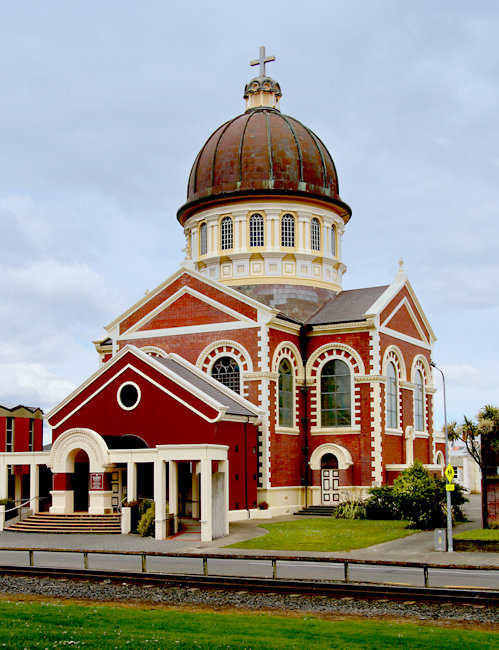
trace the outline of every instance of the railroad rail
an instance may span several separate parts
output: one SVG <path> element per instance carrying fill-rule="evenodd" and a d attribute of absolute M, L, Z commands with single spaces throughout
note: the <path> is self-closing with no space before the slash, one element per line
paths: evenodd
<path fill-rule="evenodd" d="M 334 598 L 353 598 L 370 600 L 383 599 L 416 602 L 425 602 L 496 607 L 499 603 L 499 592 L 486 590 L 453 589 L 445 588 L 380 585 L 352 582 L 347 583 L 339 582 L 238 577 L 147 573 L 131 573 L 119 571 L 106 571 L 29 567 L 10 567 L 0 566 L 0 575 L 10 575 L 20 577 L 31 577 L 86 581 L 158 586 L 163 588 L 182 587 L 188 589 L 225 590 L 264 593 L 290 594 L 304 596 L 324 596 Z"/>
<path fill-rule="evenodd" d="M 446 570 L 451 569 L 491 571 L 499 572 L 498 566 L 453 565 L 431 564 L 416 562 L 399 562 L 383 560 L 359 560 L 347 558 L 307 557 L 292 555 L 258 555 L 211 553 L 202 553 L 69 549 L 0 547 L 0 551 L 25 552 L 28 565 L 24 566 L 0 565 L 0 575 L 20 575 L 86 580 L 121 582 L 167 586 L 178 586 L 208 589 L 230 589 L 269 592 L 294 593 L 340 597 L 414 599 L 424 601 L 467 603 L 497 606 L 499 602 L 499 591 L 490 589 L 430 586 L 430 573 L 432 569 Z M 423 586 L 396 585 L 386 582 L 363 582 L 351 580 L 350 567 L 355 565 L 412 568 L 421 569 Z M 342 580 L 311 580 L 298 578 L 288 579 L 279 577 L 279 562 L 310 562 L 342 566 Z M 243 560 L 269 562 L 272 574 L 268 577 L 258 578 L 242 576 L 210 575 L 210 560 Z M 148 557 L 195 559 L 199 560 L 199 573 L 192 574 L 178 573 L 155 573 L 147 570 Z M 114 571 L 89 569 L 89 559 L 91 555 L 140 557 L 140 571 Z M 82 554 L 82 568 L 56 568 L 36 565 L 37 553 Z"/>

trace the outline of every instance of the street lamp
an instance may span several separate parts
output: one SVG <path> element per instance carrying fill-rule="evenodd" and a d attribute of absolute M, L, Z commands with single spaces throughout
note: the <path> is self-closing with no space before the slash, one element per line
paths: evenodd
<path fill-rule="evenodd" d="M 442 376 L 443 386 L 444 414 L 445 447 L 446 466 L 450 465 L 449 443 L 447 425 L 446 401 L 445 377 L 442 370 L 435 365 L 434 361 L 429 364 L 434 368 L 439 371 Z M 447 516 L 447 548 L 448 552 L 453 552 L 452 522 L 452 517 L 451 494 L 450 490 L 446 490 Z"/>

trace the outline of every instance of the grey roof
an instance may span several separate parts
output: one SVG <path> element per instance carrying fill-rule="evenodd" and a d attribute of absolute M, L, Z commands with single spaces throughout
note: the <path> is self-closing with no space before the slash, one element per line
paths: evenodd
<path fill-rule="evenodd" d="M 23 404 L 19 404 L 15 406 L 8 406 L 0 404 L 0 409 L 3 409 L 7 411 L 13 412 L 19 409 L 24 409 L 33 413 L 35 413 L 39 410 L 43 415 L 43 411 L 40 407 L 24 405 Z"/>
<path fill-rule="evenodd" d="M 226 414 L 255 417 L 256 413 L 246 408 L 238 402 L 227 395 L 222 390 L 218 390 L 212 383 L 204 379 L 177 362 L 173 359 L 167 358 L 154 357 L 153 359 L 163 365 L 196 388 L 200 390 L 227 408 Z"/>
<path fill-rule="evenodd" d="M 335 295 L 331 296 L 327 302 L 311 317 L 305 323 L 313 325 L 354 322 L 365 320 L 365 316 L 368 310 L 381 295 L 385 292 L 389 285 L 351 290 L 347 290 Z"/>

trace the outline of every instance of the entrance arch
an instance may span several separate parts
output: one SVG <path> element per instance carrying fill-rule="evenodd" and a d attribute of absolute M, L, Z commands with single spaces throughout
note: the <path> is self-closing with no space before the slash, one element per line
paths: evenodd
<path fill-rule="evenodd" d="M 112 511 L 111 499 L 112 493 L 109 489 L 106 473 L 110 468 L 109 451 L 106 443 L 101 436 L 91 429 L 78 428 L 66 431 L 57 438 L 52 447 L 47 465 L 51 468 L 54 475 L 54 488 L 51 492 L 52 498 L 52 505 L 50 512 L 56 514 L 67 514 L 77 511 L 83 511 L 88 510 L 89 514 L 104 514 Z"/>
<path fill-rule="evenodd" d="M 340 470 L 348 469 L 353 463 L 350 452 L 345 448 L 339 445 L 332 443 L 328 443 L 318 446 L 311 455 L 309 464 L 312 470 L 320 470 L 321 502 L 322 505 L 336 505 L 340 500 L 339 481 L 340 483 Z"/>

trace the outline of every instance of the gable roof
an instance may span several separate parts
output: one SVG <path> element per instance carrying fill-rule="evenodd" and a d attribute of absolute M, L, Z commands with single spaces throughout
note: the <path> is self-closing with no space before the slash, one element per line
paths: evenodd
<path fill-rule="evenodd" d="M 389 285 L 385 285 L 375 287 L 347 290 L 333 296 L 312 316 L 305 323 L 312 325 L 344 323 L 355 322 L 365 320 L 367 312 L 383 293 L 387 290 Z"/>
<path fill-rule="evenodd" d="M 164 366 L 184 380 L 207 395 L 226 408 L 226 413 L 230 415 L 239 415 L 244 416 L 253 417 L 257 414 L 245 406 L 222 390 L 218 381 L 214 380 L 220 386 L 216 386 L 206 373 L 202 373 L 205 377 L 180 363 L 175 354 L 170 354 L 167 358 L 153 357 L 154 361 Z M 226 389 L 235 395 L 230 389 Z"/>
<path fill-rule="evenodd" d="M 262 415 L 260 409 L 247 400 L 208 375 L 175 353 L 170 353 L 165 358 L 153 357 L 132 345 L 126 345 L 122 350 L 99 368 L 94 374 L 56 406 L 47 414 L 46 418 L 49 422 L 56 414 L 73 400 L 103 374 L 107 372 L 125 356 L 130 354 L 140 359 L 148 365 L 156 370 L 219 413 L 216 419 L 222 419 L 226 416 L 244 416 L 259 420 Z M 59 424 L 51 425 L 56 427 L 69 416 L 65 415 Z M 101 390 L 101 386 L 97 391 Z"/>

